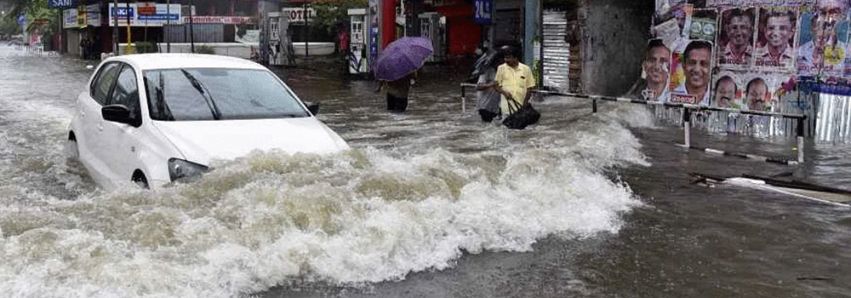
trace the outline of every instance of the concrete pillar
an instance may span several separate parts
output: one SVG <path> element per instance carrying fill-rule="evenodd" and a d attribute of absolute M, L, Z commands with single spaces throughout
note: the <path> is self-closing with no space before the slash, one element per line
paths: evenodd
<path fill-rule="evenodd" d="M 396 30 L 395 18 L 396 14 L 395 7 L 396 0 L 380 0 L 380 8 L 381 12 L 380 14 L 381 20 L 380 20 L 381 49 L 385 48 L 388 44 L 395 40 Z"/>
<path fill-rule="evenodd" d="M 541 1 L 539 0 L 526 0 L 524 3 L 524 27 L 523 50 L 523 63 L 533 69 L 534 69 L 534 41 L 539 32 L 540 15 Z"/>

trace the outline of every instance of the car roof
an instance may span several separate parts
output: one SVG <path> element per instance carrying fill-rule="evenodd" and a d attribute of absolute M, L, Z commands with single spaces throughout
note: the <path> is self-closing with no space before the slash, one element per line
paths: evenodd
<path fill-rule="evenodd" d="M 141 70 L 164 69 L 187 68 L 225 68 L 248 69 L 267 69 L 261 65 L 251 61 L 239 58 L 218 55 L 192 54 L 178 53 L 180 54 L 139 54 L 125 55 L 109 58 L 103 62 L 116 61 L 120 61 L 128 63 L 137 67 Z"/>

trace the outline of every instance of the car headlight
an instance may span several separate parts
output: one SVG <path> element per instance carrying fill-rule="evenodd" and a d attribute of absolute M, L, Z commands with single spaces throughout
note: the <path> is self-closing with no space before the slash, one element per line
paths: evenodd
<path fill-rule="evenodd" d="M 171 158 L 168 162 L 169 175 L 172 182 L 178 181 L 179 182 L 190 182 L 199 179 L 203 173 L 209 171 L 209 167 L 205 166 L 180 159 L 175 158 Z"/>

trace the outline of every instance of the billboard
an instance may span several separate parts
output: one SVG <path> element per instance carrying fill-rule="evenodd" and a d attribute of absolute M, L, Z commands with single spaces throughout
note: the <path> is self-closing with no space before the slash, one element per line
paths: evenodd
<path fill-rule="evenodd" d="M 181 15 L 181 4 L 155 4 L 155 10 L 151 15 L 149 10 L 144 14 L 139 14 L 137 3 L 119 3 L 117 7 L 111 3 L 109 5 L 109 26 L 114 25 L 117 19 L 118 26 L 127 26 L 129 20 L 131 27 L 160 27 L 166 24 L 183 24 L 183 19 Z"/>

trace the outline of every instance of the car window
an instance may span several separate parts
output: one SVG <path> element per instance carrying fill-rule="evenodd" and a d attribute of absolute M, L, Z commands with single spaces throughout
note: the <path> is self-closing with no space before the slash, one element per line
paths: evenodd
<path fill-rule="evenodd" d="M 93 87 L 91 94 L 95 101 L 102 105 L 107 104 L 108 96 L 110 92 L 118 72 L 119 68 L 119 63 L 111 63 L 102 67 L 101 71 L 100 71 L 92 85 Z"/>
<path fill-rule="evenodd" d="M 140 113 L 138 87 L 135 72 L 132 67 L 124 64 L 117 78 L 115 86 L 112 95 L 108 104 L 118 104 L 126 106 L 130 111 L 131 118 L 136 119 L 141 116 Z"/>
<path fill-rule="evenodd" d="M 171 121 L 215 120 L 285 118 L 310 116 L 290 91 L 269 72 L 264 70 L 237 69 L 200 68 L 198 69 L 169 69 L 144 71 L 144 79 L 148 96 L 148 103 L 151 119 Z"/>

